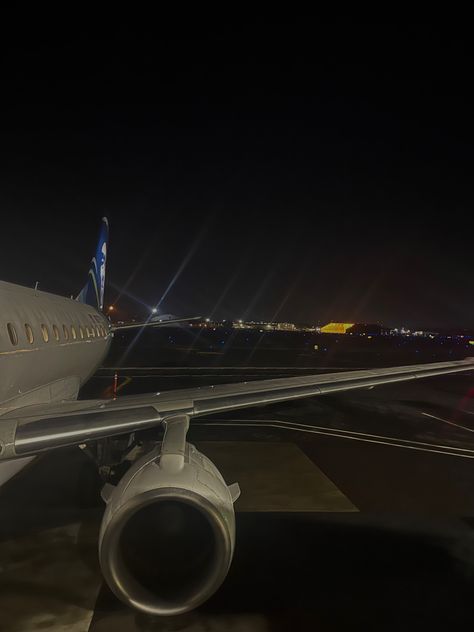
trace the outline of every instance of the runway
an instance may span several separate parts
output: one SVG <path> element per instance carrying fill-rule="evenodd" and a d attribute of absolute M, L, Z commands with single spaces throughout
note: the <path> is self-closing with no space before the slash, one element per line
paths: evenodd
<path fill-rule="evenodd" d="M 100 486 L 89 461 L 79 449 L 66 449 L 43 456 L 0 492 L 0 557 L 2 561 L 1 624 L 8 630 L 50 629 L 55 630 L 229 630 L 317 629 L 330 630 L 357 625 L 365 626 L 376 617 L 380 629 L 461 625 L 472 616 L 470 596 L 474 587 L 474 416 L 470 392 L 473 376 L 463 374 L 332 397 L 322 397 L 194 420 L 187 437 L 216 463 L 229 483 L 238 480 L 243 493 L 236 506 L 237 546 L 229 577 L 213 598 L 196 611 L 174 620 L 151 620 L 124 607 L 100 580 L 95 547 L 103 507 L 98 496 Z M 120 394 L 301 373 L 309 369 L 268 368 L 176 369 L 143 367 L 122 369 L 118 375 Z M 100 396 L 111 388 L 115 369 L 101 369 L 83 392 L 83 397 Z"/>

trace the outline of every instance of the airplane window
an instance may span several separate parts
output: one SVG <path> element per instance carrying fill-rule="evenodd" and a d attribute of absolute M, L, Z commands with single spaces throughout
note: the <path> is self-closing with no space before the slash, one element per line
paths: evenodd
<path fill-rule="evenodd" d="M 90 327 L 90 330 L 91 334 L 90 332 L 91 337 L 95 338 L 95 331 L 93 327 Z"/>
<path fill-rule="evenodd" d="M 16 346 L 18 343 L 18 338 L 16 330 L 13 324 L 11 323 L 7 323 L 7 328 L 10 339 L 12 345 Z"/>
<path fill-rule="evenodd" d="M 26 323 L 25 326 L 25 330 L 27 341 L 31 344 L 33 344 L 34 340 L 33 330 L 32 329 L 30 325 Z"/>
<path fill-rule="evenodd" d="M 41 324 L 42 337 L 43 337 L 44 342 L 48 342 L 49 340 L 49 332 L 47 327 L 45 324 Z"/>
<path fill-rule="evenodd" d="M 68 340 L 69 338 L 69 331 L 65 324 L 64 326 L 63 324 L 63 331 L 65 339 Z"/>
<path fill-rule="evenodd" d="M 59 336 L 60 338 L 58 326 L 54 325 L 52 327 L 53 334 L 56 341 L 59 341 Z"/>
<path fill-rule="evenodd" d="M 97 337 L 100 337 L 101 336 L 101 332 L 99 326 L 97 326 L 96 329 Z"/>
<path fill-rule="evenodd" d="M 79 326 L 79 330 L 80 338 L 83 339 L 84 339 L 84 330 L 82 326 Z"/>
<path fill-rule="evenodd" d="M 71 325 L 71 331 L 72 339 L 75 340 L 77 339 L 76 329 L 75 329 L 74 325 Z"/>

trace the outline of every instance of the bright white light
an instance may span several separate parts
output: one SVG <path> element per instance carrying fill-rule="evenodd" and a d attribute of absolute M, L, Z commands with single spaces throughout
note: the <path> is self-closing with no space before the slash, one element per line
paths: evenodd
<path fill-rule="evenodd" d="M 156 307 L 153 307 L 151 311 L 152 311 L 153 314 L 156 314 L 158 310 L 157 309 Z"/>
<path fill-rule="evenodd" d="M 205 320 L 206 322 L 210 322 L 210 318 L 206 318 Z"/>

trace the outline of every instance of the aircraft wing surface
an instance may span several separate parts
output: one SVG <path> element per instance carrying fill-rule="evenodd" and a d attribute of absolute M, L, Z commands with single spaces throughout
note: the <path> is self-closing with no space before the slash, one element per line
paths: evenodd
<path fill-rule="evenodd" d="M 66 401 L 48 404 L 39 404 L 13 410 L 0 416 L 0 460 L 13 459 L 37 454 L 50 449 L 80 444 L 90 441 L 151 428 L 170 421 L 174 417 L 186 415 L 190 418 L 232 410 L 314 396 L 366 388 L 429 377 L 474 370 L 474 357 L 460 361 L 444 362 L 283 378 L 262 380 L 150 393 L 109 399 Z"/>

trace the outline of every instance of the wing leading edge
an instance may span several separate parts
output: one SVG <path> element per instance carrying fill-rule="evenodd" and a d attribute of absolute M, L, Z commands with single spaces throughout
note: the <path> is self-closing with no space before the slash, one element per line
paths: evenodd
<path fill-rule="evenodd" d="M 459 361 L 445 362 L 367 370 L 255 381 L 128 396 L 111 400 L 69 401 L 55 404 L 32 406 L 12 411 L 0 417 L 0 460 L 23 457 L 56 448 L 80 444 L 89 441 L 151 428 L 177 415 L 193 417 L 314 396 L 340 392 L 429 377 L 474 370 L 474 357 Z"/>

